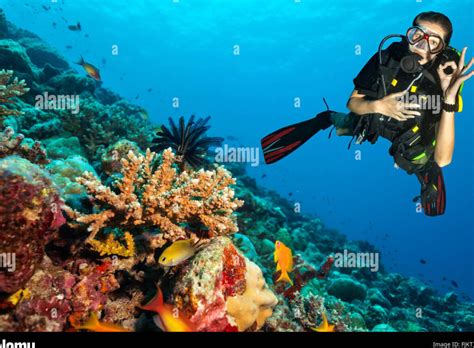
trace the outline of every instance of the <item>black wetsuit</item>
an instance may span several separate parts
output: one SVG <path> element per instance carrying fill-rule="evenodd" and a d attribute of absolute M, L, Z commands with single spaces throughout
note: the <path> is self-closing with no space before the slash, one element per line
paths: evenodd
<path fill-rule="evenodd" d="M 352 112 L 341 118 L 336 115 L 331 121 L 338 128 L 344 128 L 348 130 L 348 134 L 358 138 L 357 144 L 368 140 L 374 144 L 380 135 L 391 142 L 390 155 L 394 157 L 395 163 L 410 174 L 415 173 L 422 186 L 420 198 L 426 215 L 433 216 L 444 214 L 446 198 L 446 193 L 441 169 L 434 160 L 434 151 L 436 134 L 441 115 L 442 92 L 439 77 L 436 70 L 441 61 L 441 56 L 424 66 L 424 73 L 407 73 L 400 69 L 400 59 L 408 53 L 408 45 L 406 41 L 394 43 L 381 53 L 383 66 L 390 69 L 381 70 L 377 53 L 369 60 L 353 81 L 356 90 L 368 100 L 378 100 L 385 96 L 380 75 L 382 71 L 388 75 L 384 76 L 387 95 L 400 92 L 409 88 L 409 95 L 412 99 L 406 102 L 422 103 L 428 101 L 420 111 L 421 115 L 406 121 L 401 121 L 379 114 L 358 115 Z M 413 155 L 418 153 L 424 155 L 423 161 L 417 162 L 412 160 L 407 154 Z M 458 56 L 453 54 L 453 49 L 447 59 L 444 53 L 442 59 L 456 60 Z M 410 141 L 416 137 L 416 142 Z M 409 139 L 410 147 L 406 144 Z"/>

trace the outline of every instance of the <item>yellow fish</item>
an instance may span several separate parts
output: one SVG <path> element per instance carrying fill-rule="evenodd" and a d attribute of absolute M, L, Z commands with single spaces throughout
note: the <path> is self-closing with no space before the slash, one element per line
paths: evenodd
<path fill-rule="evenodd" d="M 335 325 L 332 325 L 328 323 L 325 313 L 322 313 L 322 317 L 323 323 L 322 321 L 321 325 L 316 328 L 310 328 L 314 331 L 321 332 L 334 332 L 334 329 Z"/>
<path fill-rule="evenodd" d="M 276 280 L 277 282 L 282 281 L 288 282 L 293 287 L 293 283 L 288 274 L 289 271 L 290 273 L 293 269 L 293 258 L 291 249 L 289 248 L 280 241 L 276 241 L 275 244 L 274 261 L 276 264 L 276 272 L 281 271 L 280 277 Z"/>
<path fill-rule="evenodd" d="M 192 332 L 196 331 L 194 324 L 190 322 L 188 318 L 178 310 L 175 306 L 168 304 L 164 303 L 163 299 L 163 295 L 160 288 L 158 286 L 156 295 L 147 305 L 140 307 L 142 310 L 151 311 L 158 314 L 153 318 L 156 325 L 166 332 Z"/>
<path fill-rule="evenodd" d="M 29 299 L 31 296 L 31 294 L 28 289 L 21 289 L 19 290 L 8 297 L 7 300 L 9 302 L 14 306 L 15 306 L 21 301 L 25 299 Z"/>
<path fill-rule="evenodd" d="M 189 239 L 185 240 L 180 240 L 175 242 L 170 246 L 163 251 L 159 258 L 159 262 L 162 266 L 171 267 L 175 266 L 179 264 L 188 259 L 194 255 L 197 249 L 196 244 L 193 240 Z"/>
<path fill-rule="evenodd" d="M 89 76 L 98 81 L 101 81 L 101 78 L 99 69 L 94 66 L 93 65 L 86 62 L 85 61 L 81 55 L 81 59 L 77 64 L 82 66 Z"/>
<path fill-rule="evenodd" d="M 94 332 L 131 332 L 131 331 L 121 326 L 115 324 L 109 323 L 104 323 L 99 321 L 97 315 L 94 313 L 92 313 L 89 319 L 82 325 L 76 325 L 75 320 L 70 319 L 72 326 L 77 330 L 88 330 Z"/>

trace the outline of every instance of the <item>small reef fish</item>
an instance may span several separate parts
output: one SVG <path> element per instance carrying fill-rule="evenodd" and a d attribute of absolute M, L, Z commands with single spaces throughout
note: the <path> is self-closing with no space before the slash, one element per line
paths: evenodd
<path fill-rule="evenodd" d="M 293 282 L 287 273 L 293 271 L 293 257 L 291 249 L 289 248 L 280 241 L 276 241 L 275 244 L 274 261 L 276 264 L 276 272 L 281 271 L 280 277 L 275 282 L 284 281 L 290 283 L 291 286 L 293 286 Z"/>
<path fill-rule="evenodd" d="M 160 288 L 157 286 L 157 294 L 149 303 L 144 306 L 139 307 L 140 309 L 157 313 L 153 318 L 156 325 L 161 329 L 166 332 L 191 332 L 196 331 L 194 325 L 182 314 L 177 311 L 176 307 L 168 304 L 164 303 L 163 298 L 163 294 Z"/>
<path fill-rule="evenodd" d="M 428 262 L 426 260 L 422 259 L 420 259 L 420 263 L 422 264 L 426 264 Z"/>
<path fill-rule="evenodd" d="M 88 330 L 94 332 L 131 332 L 131 331 L 121 326 L 114 324 L 101 322 L 99 321 L 96 313 L 92 313 L 89 319 L 82 325 L 77 325 L 74 319 L 70 318 L 71 325 L 77 330 Z"/>
<path fill-rule="evenodd" d="M 323 323 L 322 321 L 321 325 L 316 328 L 310 328 L 314 331 L 321 332 L 334 332 L 335 325 L 329 324 L 325 313 L 322 313 L 322 317 Z"/>
<path fill-rule="evenodd" d="M 93 65 L 86 62 L 85 61 L 81 55 L 81 60 L 77 63 L 75 63 L 81 66 L 82 66 L 89 76 L 98 81 L 101 81 L 101 78 L 99 69 L 94 66 Z"/>
<path fill-rule="evenodd" d="M 456 281 L 452 280 L 451 279 L 451 284 L 456 288 L 458 288 L 458 283 Z"/>
<path fill-rule="evenodd" d="M 74 31 L 80 31 L 82 30 L 80 22 L 78 22 L 77 25 L 69 25 L 68 28 L 69 30 Z"/>
<path fill-rule="evenodd" d="M 180 240 L 175 242 L 170 246 L 163 251 L 159 258 L 159 264 L 163 266 L 169 267 L 173 267 L 183 262 L 188 259 L 194 255 L 197 249 L 196 244 L 193 240 L 189 239 L 185 240 Z"/>

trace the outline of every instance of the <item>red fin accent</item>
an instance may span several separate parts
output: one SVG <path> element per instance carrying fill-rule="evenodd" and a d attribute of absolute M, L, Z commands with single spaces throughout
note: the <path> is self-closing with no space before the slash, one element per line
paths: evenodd
<path fill-rule="evenodd" d="M 275 151 L 268 153 L 265 157 L 267 161 L 271 161 L 277 158 L 282 156 L 285 153 L 291 150 L 297 146 L 301 143 L 301 141 L 297 141 L 285 147 Z"/>
<path fill-rule="evenodd" d="M 163 307 L 163 295 L 161 290 L 158 286 L 157 291 L 157 293 L 150 302 L 143 306 L 140 306 L 139 308 L 146 311 L 151 311 L 159 314 Z"/>
<path fill-rule="evenodd" d="M 262 140 L 262 147 L 265 148 L 276 140 L 289 133 L 293 131 L 296 127 L 289 127 L 291 128 L 284 129 L 276 134 L 275 134 L 272 136 L 268 136 L 263 139 Z"/>

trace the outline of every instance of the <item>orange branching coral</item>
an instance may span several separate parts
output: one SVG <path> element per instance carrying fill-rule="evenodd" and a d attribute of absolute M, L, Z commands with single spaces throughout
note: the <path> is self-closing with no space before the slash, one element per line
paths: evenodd
<path fill-rule="evenodd" d="M 109 234 L 107 238 L 104 242 L 94 239 L 89 242 L 93 250 L 97 251 L 101 256 L 108 255 L 115 255 L 125 257 L 130 257 L 134 256 L 135 252 L 135 245 L 133 237 L 129 232 L 125 232 L 123 239 L 124 239 L 125 245 L 121 244 L 120 242 L 115 239 L 113 233 Z"/>
<path fill-rule="evenodd" d="M 19 81 L 18 78 L 14 78 L 14 80 L 10 83 L 9 83 L 13 75 L 13 71 L 9 70 L 0 70 L 0 103 L 5 104 L 13 104 L 13 99 L 11 98 L 21 96 L 29 91 L 24 80 Z M 14 116 L 22 114 L 17 110 L 10 109 L 5 106 L 0 106 L 0 122 L 3 117 L 12 115 Z"/>
<path fill-rule="evenodd" d="M 229 186 L 235 184 L 235 180 L 225 168 L 219 166 L 216 170 L 208 171 L 203 170 L 178 173 L 174 166 L 176 159 L 170 148 L 162 153 L 161 164 L 154 170 L 154 162 L 156 154 L 148 150 L 145 155 L 136 155 L 132 152 L 128 153 L 127 159 L 122 159 L 122 178 L 115 183 L 116 191 L 104 185 L 94 176 L 90 173 L 86 173 L 76 180 L 86 187 L 98 207 L 103 208 L 100 212 L 88 215 L 81 215 L 75 212 L 77 222 L 87 224 L 90 234 L 87 241 L 92 241 L 99 231 L 108 227 L 127 229 L 141 227 L 156 227 L 161 231 L 153 240 L 152 247 L 160 247 L 166 242 L 190 237 L 191 232 L 183 225 L 198 226 L 207 232 L 209 237 L 234 233 L 238 230 L 233 212 L 244 203 L 234 197 L 234 190 Z"/>

